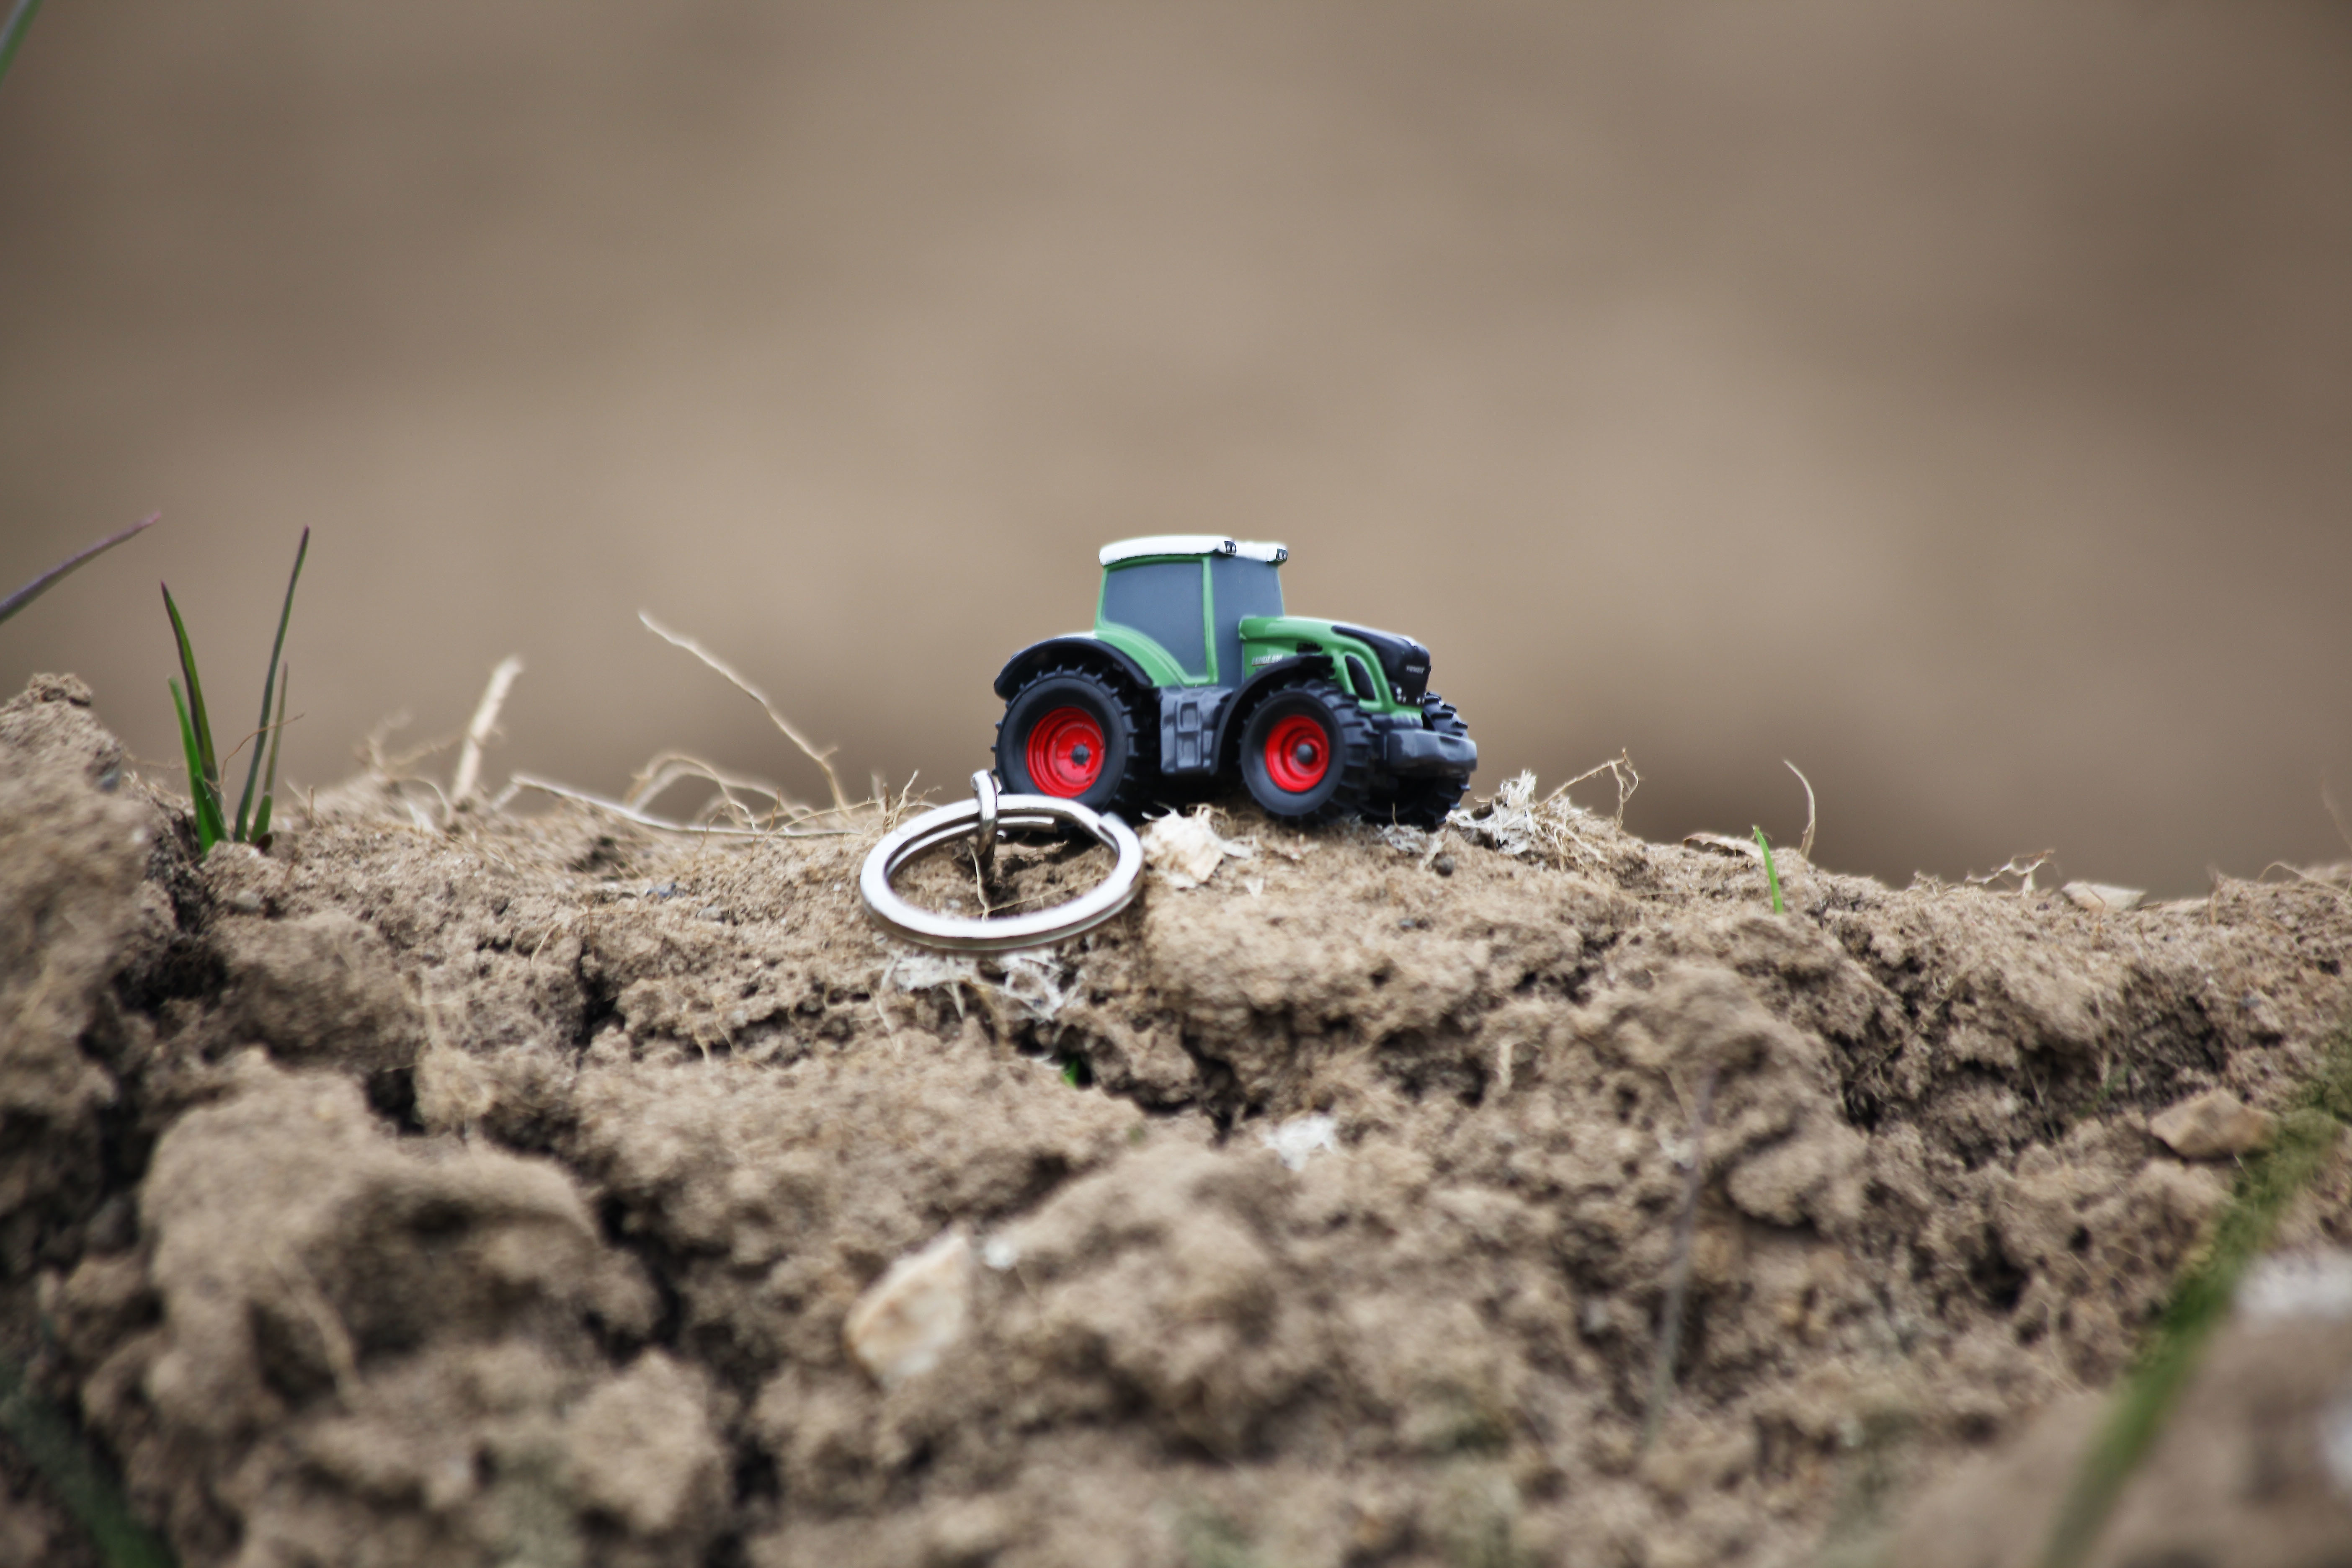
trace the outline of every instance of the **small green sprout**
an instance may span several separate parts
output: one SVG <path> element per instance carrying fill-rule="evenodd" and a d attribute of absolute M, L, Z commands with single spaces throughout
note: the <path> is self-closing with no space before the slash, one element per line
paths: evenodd
<path fill-rule="evenodd" d="M 1752 827 L 1755 841 L 1759 847 L 1767 874 L 1772 912 L 1776 915 L 1785 912 L 1785 905 L 1771 847 L 1764 830 L 1759 826 Z"/>
<path fill-rule="evenodd" d="M 42 0 L 16 0 L 5 23 L 0 25 L 0 78 L 4 78 L 34 16 L 39 9 Z"/>
<path fill-rule="evenodd" d="M 2130 1073 L 2128 1064 L 2118 1064 L 2103 1079 L 2091 1100 L 2081 1114 L 2085 1117 L 2096 1115 L 2105 1108 L 2116 1090 L 2125 1085 Z"/>
<path fill-rule="evenodd" d="M 136 1518 L 116 1478 L 68 1416 L 26 1383 L 21 1367 L 13 1356 L 0 1356 L 0 1434 L 47 1483 L 54 1496 L 86 1531 L 99 1560 L 109 1568 L 169 1568 L 173 1559 L 165 1545 Z"/>
<path fill-rule="evenodd" d="M 302 532 L 265 678 L 260 713 L 246 782 L 233 820 L 226 815 L 220 767 L 191 641 L 167 585 L 163 592 L 186 685 L 184 697 L 178 679 L 167 679 L 182 733 L 200 854 L 221 841 L 264 844 L 268 840 L 279 741 L 285 721 L 286 687 L 279 663 L 294 595 L 307 552 L 310 530 Z M 265 744 L 268 753 L 266 781 L 262 773 Z M 275 720 L 270 710 L 273 694 L 278 700 Z M 260 786 L 257 810 L 254 810 L 257 784 Z"/>
<path fill-rule="evenodd" d="M 5 622 L 70 573 L 98 555 L 134 536 L 160 520 L 159 512 L 91 545 L 43 573 L 0 602 L 0 622 Z M 5 57 L 0 57 L 0 66 L 5 66 Z"/>

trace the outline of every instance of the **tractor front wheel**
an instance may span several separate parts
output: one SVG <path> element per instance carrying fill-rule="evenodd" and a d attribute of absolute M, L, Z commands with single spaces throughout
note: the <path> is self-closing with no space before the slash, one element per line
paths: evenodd
<path fill-rule="evenodd" d="M 1009 793 L 1044 795 L 1074 801 L 1097 811 L 1131 810 L 1140 803 L 1148 769 L 1143 764 L 1144 738 L 1134 702 L 1118 682 L 1087 669 L 1052 669 L 1037 675 L 1013 695 L 999 725 L 995 748 L 996 773 Z"/>
<path fill-rule="evenodd" d="M 1443 826 L 1467 790 L 1467 776 L 1436 775 L 1391 780 L 1383 797 L 1376 794 L 1370 815 L 1377 820 L 1393 819 L 1396 823 L 1433 831 Z M 1441 734 L 1466 738 L 1469 730 L 1454 707 L 1434 693 L 1429 693 L 1422 703 L 1424 728 Z"/>
<path fill-rule="evenodd" d="M 1316 679 L 1279 689 L 1266 697 L 1250 714 L 1240 738 L 1240 767 L 1250 795 L 1270 815 L 1298 826 L 1319 823 L 1360 811 L 1367 802 L 1376 749 L 1373 730 L 1352 697 L 1330 680 Z"/>

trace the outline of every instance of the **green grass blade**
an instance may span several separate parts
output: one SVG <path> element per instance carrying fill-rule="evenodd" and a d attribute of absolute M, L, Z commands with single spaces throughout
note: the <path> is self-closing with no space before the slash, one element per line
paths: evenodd
<path fill-rule="evenodd" d="M 1764 830 L 1759 826 L 1754 826 L 1752 830 L 1755 840 L 1759 847 L 1767 874 L 1772 912 L 1776 915 L 1783 913 L 1785 907 L 1780 885 L 1771 847 Z"/>
<path fill-rule="evenodd" d="M 166 584 L 162 592 L 172 624 L 184 678 L 187 683 L 188 701 L 194 719 L 193 732 L 201 766 L 201 780 L 217 790 L 218 772 L 208 718 L 190 638 Z"/>
<path fill-rule="evenodd" d="M 200 854 L 207 851 L 219 838 L 217 805 L 203 776 L 201 760 L 192 721 L 178 679 L 166 679 L 177 713 L 190 780 L 192 810 L 199 839 Z"/>
<path fill-rule="evenodd" d="M 177 679 L 167 679 L 167 688 L 173 701 L 190 778 L 191 796 L 201 843 L 205 826 L 203 805 L 201 762 L 187 706 Z"/>
<path fill-rule="evenodd" d="M 2178 1396 L 2195 1370 L 2206 1341 L 2229 1317 L 2239 1279 L 2267 1246 L 2284 1210 L 2325 1167 L 2352 1109 L 2352 1028 L 2339 1031 L 2321 1075 L 2281 1118 L 2267 1151 L 2250 1156 L 2204 1249 L 2181 1277 L 2146 1350 L 2113 1401 L 2059 1511 L 2042 1560 L 2044 1568 L 2076 1568 L 2095 1548 L 2117 1500 L 2160 1434 Z"/>
<path fill-rule="evenodd" d="M 263 793 L 259 801 L 253 827 L 252 839 L 257 843 L 265 841 L 268 836 L 277 773 L 279 742 L 283 733 L 288 692 L 290 687 L 290 664 L 281 668 L 278 697 L 278 714 L 268 738 L 268 756 Z"/>
<path fill-rule="evenodd" d="M 160 520 L 158 512 L 88 547 L 42 574 L 0 602 L 0 622 L 4 622 L 82 564 L 143 531 Z M 0 59 L 0 69 L 5 69 L 5 59 Z"/>
<path fill-rule="evenodd" d="M 310 531 L 306 526 L 301 534 L 265 679 L 256 742 L 248 765 L 247 776 L 237 807 L 235 837 L 237 842 L 247 842 L 247 811 L 252 803 L 263 760 L 259 732 L 267 732 L 270 724 L 272 695 L 277 683 L 278 667 L 295 592 L 307 552 Z"/>
<path fill-rule="evenodd" d="M 42 0 L 17 0 L 4 26 L 0 26 L 0 79 L 4 79 L 18 49 L 34 16 L 39 9 Z"/>
<path fill-rule="evenodd" d="M 88 1533 L 100 1562 L 111 1568 L 169 1568 L 173 1559 L 166 1546 L 134 1516 L 119 1483 L 63 1413 L 27 1384 L 14 1358 L 0 1357 L 0 1433 L 17 1448 Z"/>

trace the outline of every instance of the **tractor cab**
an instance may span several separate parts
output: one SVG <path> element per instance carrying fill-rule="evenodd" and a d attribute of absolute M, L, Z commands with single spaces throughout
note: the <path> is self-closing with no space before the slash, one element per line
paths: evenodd
<path fill-rule="evenodd" d="M 1168 679 L 1155 670 L 1155 684 L 1236 687 L 1245 676 L 1244 619 L 1282 616 L 1285 605 L 1277 570 L 1289 552 L 1284 545 L 1217 537 L 1181 535 L 1141 538 L 1108 545 L 1099 552 L 1104 574 L 1094 635 L 1135 656 L 1149 669 L 1164 665 Z"/>

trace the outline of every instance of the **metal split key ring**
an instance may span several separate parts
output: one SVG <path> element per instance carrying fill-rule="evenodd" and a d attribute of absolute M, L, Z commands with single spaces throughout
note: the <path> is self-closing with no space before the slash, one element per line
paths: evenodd
<path fill-rule="evenodd" d="M 926 946 L 964 952 L 998 952 L 1046 945 L 1093 931 L 1120 913 L 1136 895 L 1144 855 L 1136 834 L 1116 816 L 1104 816 L 1069 800 L 1036 795 L 999 795 L 992 776 L 984 770 L 972 775 L 974 800 L 929 811 L 887 835 L 866 858 L 860 876 L 860 889 L 869 915 L 885 931 Z M 899 896 L 890 883 L 896 872 L 921 855 L 961 837 L 972 837 L 983 878 L 992 866 L 999 831 L 1047 829 L 1073 825 L 1115 852 L 1117 863 L 1103 882 L 1078 898 L 1051 909 L 998 919 L 949 917 L 919 908 Z"/>

